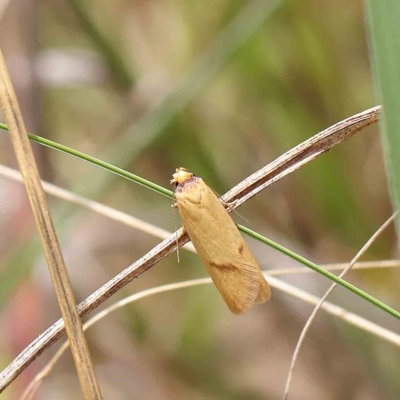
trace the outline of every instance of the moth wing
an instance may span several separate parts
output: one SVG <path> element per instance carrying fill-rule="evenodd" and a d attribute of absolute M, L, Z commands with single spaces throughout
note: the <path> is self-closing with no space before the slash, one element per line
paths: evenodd
<path fill-rule="evenodd" d="M 188 185 L 182 193 L 176 192 L 176 198 L 183 223 L 195 247 L 200 258 L 205 265 L 210 276 L 231 311 L 236 314 L 241 314 L 256 303 L 262 303 L 268 300 L 270 296 L 269 287 L 248 247 L 233 221 L 213 191 L 198 177 L 194 184 Z"/>
<path fill-rule="evenodd" d="M 260 288 L 257 299 L 256 298 L 256 303 L 259 304 L 263 303 L 269 300 L 271 295 L 271 293 L 269 285 L 261 271 L 260 272 Z"/>
<path fill-rule="evenodd" d="M 256 303 L 262 303 L 268 300 L 270 296 L 269 287 L 263 276 L 260 276 L 260 271 L 259 266 L 236 261 L 235 264 L 218 264 L 211 262 L 206 264 L 208 272 L 217 288 L 221 294 L 229 309 L 236 314 L 241 314 L 251 307 Z"/>

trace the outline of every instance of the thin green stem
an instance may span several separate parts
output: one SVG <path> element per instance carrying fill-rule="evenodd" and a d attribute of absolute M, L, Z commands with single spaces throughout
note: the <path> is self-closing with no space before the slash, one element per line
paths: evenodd
<path fill-rule="evenodd" d="M 100 167 L 117 175 L 125 178 L 139 184 L 156 192 L 169 198 L 173 198 L 173 192 L 152 182 L 138 176 L 120 168 L 91 156 L 55 142 L 33 134 L 29 133 L 28 134 L 29 139 L 45 146 L 73 156 L 89 163 Z M 8 131 L 8 128 L 6 124 L 0 123 L 0 129 Z"/>
<path fill-rule="evenodd" d="M 241 225 L 237 225 L 240 231 L 273 248 L 299 262 L 307 267 L 324 276 L 332 281 L 337 283 L 395 317 L 400 319 L 400 313 L 344 280 L 318 266 L 314 263 L 267 238 Z M 52 141 L 32 134 L 28 134 L 29 138 L 34 141 L 50 148 L 66 153 L 100 167 L 139 184 L 167 197 L 172 198 L 173 192 L 165 188 L 110 164 Z M 0 123 L 0 129 L 8 130 L 7 125 Z"/>
<path fill-rule="evenodd" d="M 372 296 L 359 289 L 353 285 L 331 273 L 331 272 L 325 270 L 314 263 L 297 254 L 273 241 L 239 224 L 238 227 L 241 231 L 258 240 L 299 262 L 309 268 L 342 286 L 365 300 L 366 300 L 396 318 L 400 320 L 400 313 L 392 308 L 386 305 Z"/>

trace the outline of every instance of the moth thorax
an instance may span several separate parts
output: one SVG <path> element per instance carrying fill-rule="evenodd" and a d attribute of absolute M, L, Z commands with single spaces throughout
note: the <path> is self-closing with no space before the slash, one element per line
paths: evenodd
<path fill-rule="evenodd" d="M 176 185 L 175 192 L 176 193 L 186 193 L 188 196 L 191 192 L 195 197 L 198 197 L 197 191 L 199 194 L 201 190 L 199 186 L 199 181 L 201 181 L 201 178 L 193 176 Z"/>

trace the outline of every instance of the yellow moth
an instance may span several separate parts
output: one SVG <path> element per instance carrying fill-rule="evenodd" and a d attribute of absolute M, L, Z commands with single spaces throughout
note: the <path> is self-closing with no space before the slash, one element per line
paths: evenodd
<path fill-rule="evenodd" d="M 253 256 L 235 224 L 221 202 L 211 189 L 207 186 L 201 178 L 197 177 L 184 168 L 178 168 L 171 181 L 175 186 L 175 195 L 177 206 L 179 210 L 183 224 L 197 252 L 200 259 L 205 265 L 208 272 L 230 310 L 236 314 L 241 314 L 256 303 L 265 303 L 270 297 L 270 288 Z"/>

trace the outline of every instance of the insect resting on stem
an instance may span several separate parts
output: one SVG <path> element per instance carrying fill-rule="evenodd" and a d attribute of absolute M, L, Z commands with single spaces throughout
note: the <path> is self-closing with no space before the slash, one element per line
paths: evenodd
<path fill-rule="evenodd" d="M 206 185 L 202 179 L 196 176 L 184 168 L 177 168 L 171 181 L 174 186 L 174 190 L 176 202 L 174 206 L 178 208 L 184 226 L 201 260 L 230 310 L 237 315 L 242 313 L 257 303 L 263 303 L 270 299 L 270 288 L 251 252 L 235 224 L 222 203 L 210 188 Z"/>

